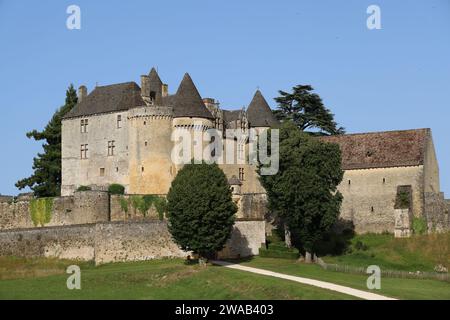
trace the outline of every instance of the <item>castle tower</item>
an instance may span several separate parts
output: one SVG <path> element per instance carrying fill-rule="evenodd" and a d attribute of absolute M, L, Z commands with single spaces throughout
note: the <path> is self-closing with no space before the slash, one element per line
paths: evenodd
<path fill-rule="evenodd" d="M 257 90 L 247 110 L 247 118 L 249 122 L 250 127 L 257 130 L 266 129 L 277 126 L 278 122 L 273 113 L 266 100 L 263 96 L 259 89 Z"/>
<path fill-rule="evenodd" d="M 148 76 L 144 76 L 144 81 L 142 91 L 143 99 L 150 103 L 144 106 L 133 108 L 128 111 L 129 133 L 129 193 L 134 194 L 166 194 L 175 175 L 175 169 L 172 164 L 171 157 L 172 144 L 171 139 L 173 115 L 173 110 L 170 106 L 162 104 L 162 96 L 163 84 L 154 68 Z"/>
<path fill-rule="evenodd" d="M 141 93 L 144 100 L 147 104 L 160 105 L 162 102 L 163 92 L 166 96 L 167 89 L 161 80 L 155 68 L 152 68 L 149 74 L 141 76 Z"/>
<path fill-rule="evenodd" d="M 174 111 L 173 128 L 179 130 L 184 130 L 191 138 L 191 152 L 192 158 L 198 159 L 200 155 L 195 150 L 202 150 L 209 142 L 202 141 L 203 133 L 207 130 L 215 127 L 213 115 L 211 113 L 206 107 L 198 91 L 189 74 L 187 72 L 184 76 L 175 96 L 174 103 Z"/>

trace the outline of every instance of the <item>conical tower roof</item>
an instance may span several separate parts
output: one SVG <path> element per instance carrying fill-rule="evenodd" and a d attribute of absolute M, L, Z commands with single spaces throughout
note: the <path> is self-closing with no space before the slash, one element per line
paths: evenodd
<path fill-rule="evenodd" d="M 149 83 L 152 85 L 159 85 L 161 86 L 163 84 L 155 68 L 153 67 L 149 73 L 148 77 L 149 79 Z"/>
<path fill-rule="evenodd" d="M 203 102 L 200 95 L 189 74 L 187 72 L 184 76 L 175 96 L 174 107 L 174 118 L 185 117 L 195 117 L 202 118 L 213 119 L 212 115 L 206 107 Z"/>
<path fill-rule="evenodd" d="M 271 127 L 276 126 L 279 124 L 267 102 L 260 91 L 257 90 L 247 110 L 247 117 L 251 128 L 252 127 Z"/>

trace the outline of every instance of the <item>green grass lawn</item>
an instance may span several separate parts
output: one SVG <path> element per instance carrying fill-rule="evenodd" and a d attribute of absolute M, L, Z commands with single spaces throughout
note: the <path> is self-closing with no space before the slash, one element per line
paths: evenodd
<path fill-rule="evenodd" d="M 366 267 L 370 265 L 378 265 L 383 269 L 409 271 L 428 271 L 433 272 L 434 268 L 438 263 L 450 268 L 450 233 L 444 234 L 434 234 L 430 235 L 414 236 L 410 238 L 394 238 L 394 236 L 389 234 L 374 234 L 358 235 L 353 238 L 350 245 L 345 254 L 336 256 L 327 256 L 323 257 L 324 262 L 351 266 Z"/>
<path fill-rule="evenodd" d="M 381 290 L 368 290 L 366 285 L 367 277 L 364 275 L 350 274 L 324 270 L 319 265 L 298 263 L 294 260 L 255 257 L 248 261 L 241 262 L 242 265 L 265 269 L 286 274 L 311 278 L 334 283 L 401 299 L 450 299 L 450 283 L 436 280 L 409 279 L 391 278 L 381 277 Z"/>
<path fill-rule="evenodd" d="M 260 299 L 353 299 L 353 297 L 330 291 L 289 281 L 216 266 L 200 267 L 196 265 L 187 265 L 180 259 L 166 259 L 143 262 L 110 264 L 96 267 L 91 263 L 51 259 L 28 259 L 8 257 L 0 257 L 0 299 Z M 409 239 L 395 239 L 390 235 L 363 235 L 352 238 L 352 250 L 341 256 L 324 256 L 326 262 L 357 266 L 365 266 L 376 264 L 383 268 L 416 271 L 431 271 L 436 263 L 436 257 L 446 245 L 445 239 L 436 239 L 425 236 Z M 294 260 L 256 257 L 252 259 L 239 262 L 245 265 L 283 273 L 316 279 L 368 291 L 366 284 L 368 276 L 323 270 L 319 266 L 298 263 Z M 434 280 L 388 278 L 383 276 L 381 282 L 381 289 L 372 292 L 401 299 L 450 299 L 450 283 Z M 82 272 L 82 290 L 68 290 L 65 285 L 68 276 L 65 272 L 67 266 L 78 263 Z M 355 244 L 360 241 L 364 246 Z M 445 254 L 438 259 L 446 258 Z"/>
<path fill-rule="evenodd" d="M 210 266 L 203 268 L 196 265 L 185 265 L 181 259 L 168 260 L 156 260 L 144 262 L 110 264 L 96 267 L 89 263 L 80 263 L 81 273 L 81 290 L 67 290 L 66 281 L 69 275 L 65 274 L 66 267 L 77 262 L 48 259 L 34 259 L 28 260 L 17 258 L 0 258 L 0 299 L 255 299 L 259 300 L 290 299 L 354 299 L 354 297 L 281 279 L 272 278 L 216 266 Z"/>

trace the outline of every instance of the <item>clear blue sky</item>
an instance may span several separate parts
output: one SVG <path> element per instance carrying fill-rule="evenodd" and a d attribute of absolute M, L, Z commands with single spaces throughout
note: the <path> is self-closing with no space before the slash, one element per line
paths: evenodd
<path fill-rule="evenodd" d="M 91 92 L 97 81 L 101 85 L 130 81 L 139 82 L 139 77 L 156 65 L 163 81 L 169 84 L 169 90 L 174 93 L 185 71 L 189 72 L 202 95 L 218 99 L 223 107 L 233 109 L 248 105 L 258 85 L 274 109 L 273 99 L 279 89 L 289 90 L 295 84 L 311 84 L 323 98 L 326 104 L 336 115 L 337 121 L 351 132 L 390 130 L 432 127 L 440 166 L 442 189 L 450 196 L 450 145 L 448 141 L 450 121 L 450 0 L 396 1 L 355 0 L 351 1 L 267 1 L 259 0 L 231 1 L 192 0 L 174 1 L 22 1 L 0 0 L 0 107 L 1 111 L 0 194 L 16 194 L 15 181 L 31 174 L 32 158 L 41 148 L 40 144 L 26 138 L 25 133 L 31 129 L 42 129 L 56 109 L 63 104 L 67 86 L 72 82 L 77 87 L 84 83 Z M 81 30 L 67 30 L 66 25 L 66 9 L 71 3 L 81 7 Z M 380 5 L 382 30 L 367 30 L 367 7 L 372 4 Z"/>

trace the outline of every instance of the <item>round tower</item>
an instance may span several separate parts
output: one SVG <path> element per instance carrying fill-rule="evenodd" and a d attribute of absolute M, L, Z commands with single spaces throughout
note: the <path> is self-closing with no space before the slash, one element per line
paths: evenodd
<path fill-rule="evenodd" d="M 215 129 L 214 117 L 205 105 L 199 93 L 190 76 L 186 72 L 175 96 L 173 114 L 173 129 L 178 131 L 176 136 L 184 134 L 186 138 L 190 139 L 190 150 L 188 159 L 183 159 L 188 162 L 192 159 L 201 160 L 204 148 L 209 144 L 209 141 L 203 141 L 203 134 L 209 129 Z M 178 164 L 176 168 L 180 168 L 183 164 Z"/>
<path fill-rule="evenodd" d="M 172 163 L 171 158 L 172 143 L 171 138 L 172 131 L 173 111 L 171 107 L 163 106 L 146 106 L 144 107 L 130 109 L 128 117 L 129 127 L 129 193 L 134 194 L 167 194 L 175 174 L 175 169 Z"/>

